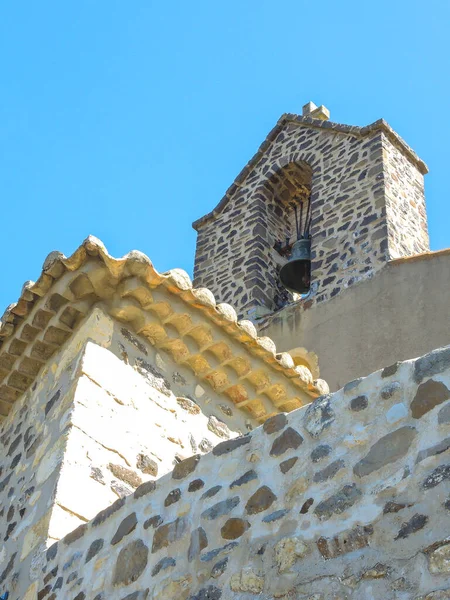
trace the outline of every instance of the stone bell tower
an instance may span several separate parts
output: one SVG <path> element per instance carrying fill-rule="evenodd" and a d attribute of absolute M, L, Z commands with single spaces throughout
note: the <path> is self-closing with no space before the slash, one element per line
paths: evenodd
<path fill-rule="evenodd" d="M 302 116 L 284 114 L 254 156 L 238 176 L 214 210 L 192 224 L 198 233 L 194 276 L 196 285 L 211 288 L 219 301 L 232 303 L 244 317 L 249 314 L 263 315 L 276 311 L 295 299 L 279 284 L 279 269 L 288 260 L 279 253 L 279 242 L 294 243 L 296 234 L 294 207 L 300 197 L 308 197 L 311 204 L 311 290 L 305 302 L 312 304 L 328 300 L 359 281 L 369 278 L 390 260 L 426 251 L 429 247 L 425 207 L 423 175 L 427 173 L 427 167 L 383 119 L 365 127 L 343 125 L 329 121 L 329 111 L 323 106 L 317 107 L 311 102 L 304 106 Z"/>

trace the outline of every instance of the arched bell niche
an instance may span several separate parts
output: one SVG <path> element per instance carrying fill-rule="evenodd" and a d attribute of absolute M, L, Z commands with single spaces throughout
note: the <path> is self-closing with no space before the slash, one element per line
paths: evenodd
<path fill-rule="evenodd" d="M 270 283 L 273 289 L 270 295 L 272 299 L 272 306 L 266 307 L 272 310 L 280 309 L 287 304 L 300 298 L 300 295 L 290 293 L 281 284 L 279 278 L 279 271 L 289 258 L 292 245 L 300 236 L 308 237 L 310 235 L 312 211 L 311 200 L 312 178 L 313 173 L 311 167 L 303 161 L 289 163 L 279 169 L 268 178 L 265 183 L 267 234 L 269 245 L 269 257 L 268 263 Z"/>

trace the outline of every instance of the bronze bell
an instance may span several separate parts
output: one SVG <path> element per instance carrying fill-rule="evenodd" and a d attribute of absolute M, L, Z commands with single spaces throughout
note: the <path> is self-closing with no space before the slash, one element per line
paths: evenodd
<path fill-rule="evenodd" d="M 311 268 L 311 243 L 310 239 L 302 239 L 297 240 L 293 245 L 291 255 L 288 262 L 280 269 L 280 279 L 283 286 L 289 291 L 295 293 L 306 293 L 310 291 Z"/>

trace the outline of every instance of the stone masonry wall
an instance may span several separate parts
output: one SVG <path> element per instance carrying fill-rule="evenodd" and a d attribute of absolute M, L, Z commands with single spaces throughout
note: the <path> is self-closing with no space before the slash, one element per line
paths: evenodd
<path fill-rule="evenodd" d="M 21 572 L 26 572 L 32 579 L 40 576 L 40 560 L 47 547 L 47 540 L 56 539 L 61 527 L 65 533 L 78 525 L 81 521 L 54 505 L 55 490 L 60 475 L 61 463 L 70 428 L 67 424 L 67 410 L 72 404 L 76 386 L 71 369 L 58 369 L 58 361 L 62 357 L 58 354 L 55 359 L 43 372 L 38 382 L 15 403 L 8 417 L 3 423 L 0 439 L 0 533 L 1 537 L 0 552 L 0 590 L 17 591 L 21 584 Z M 59 406 L 48 416 L 57 399 Z"/>
<path fill-rule="evenodd" d="M 295 197 L 298 186 L 306 181 L 294 180 L 285 173 L 295 165 L 303 165 L 312 170 L 311 196 L 312 206 L 312 292 L 306 301 L 308 305 L 329 299 L 360 280 L 370 277 L 392 257 L 423 251 L 428 248 L 422 174 L 413 160 L 380 130 L 373 128 L 368 135 L 361 135 L 361 129 L 292 116 L 270 134 L 259 153 L 259 159 L 251 164 L 220 206 L 212 215 L 194 224 L 198 232 L 194 273 L 195 285 L 208 286 L 221 301 L 232 303 L 244 317 L 252 307 L 261 306 L 268 312 L 282 308 L 284 302 L 293 300 L 278 286 L 279 267 L 286 261 L 272 248 L 283 226 L 285 200 L 272 183 L 273 178 L 284 179 L 287 188 L 291 190 L 291 202 Z M 274 224 L 274 216 L 280 220 L 280 227 Z"/>
<path fill-rule="evenodd" d="M 47 546 L 94 517 L 101 510 L 133 492 L 142 482 L 151 481 L 171 471 L 177 463 L 193 454 L 209 452 L 219 442 L 247 432 L 257 424 L 249 415 L 235 408 L 230 400 L 198 385 L 192 372 L 173 363 L 169 356 L 157 351 L 144 340 L 138 338 L 99 309 L 95 309 L 68 343 L 53 357 L 35 385 L 15 405 L 4 423 L 0 438 L 2 457 L 0 465 L 0 530 L 2 537 L 0 556 L 0 592 L 9 591 L 10 597 L 22 599 L 30 581 L 38 577 Z"/>
<path fill-rule="evenodd" d="M 263 426 L 245 436 L 221 442 L 207 456 L 192 456 L 158 481 L 147 482 L 48 549 L 43 571 L 21 599 L 47 598 L 51 600 L 141 600 L 226 600 L 231 599 L 376 600 L 442 600 L 450 597 L 450 463 L 450 346 L 418 359 L 392 365 L 363 379 L 355 380 L 336 393 L 322 397 L 307 407 L 272 417 Z"/>
<path fill-rule="evenodd" d="M 383 136 L 384 174 L 387 220 L 389 235 L 389 257 L 393 259 L 414 254 L 418 254 L 429 250 L 429 242 L 426 211 L 424 199 L 424 178 L 411 162 L 405 159 L 404 155 Z"/>

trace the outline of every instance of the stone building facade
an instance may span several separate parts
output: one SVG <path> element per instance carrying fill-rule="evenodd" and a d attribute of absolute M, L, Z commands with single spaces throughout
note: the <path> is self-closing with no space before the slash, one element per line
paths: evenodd
<path fill-rule="evenodd" d="M 0 600 L 450 600 L 450 335 L 447 304 L 437 282 L 450 276 L 450 252 L 429 253 L 422 178 L 427 168 L 384 121 L 362 129 L 329 123 L 326 109 L 309 105 L 303 117 L 284 116 L 216 210 L 198 223 L 196 280 L 213 288 L 195 287 L 186 273 L 177 269 L 161 275 L 143 253 L 134 251 L 116 260 L 98 239 L 90 237 L 69 257 L 54 251 L 46 258 L 39 280 L 25 283 L 18 301 L 8 307 L 0 322 Z M 299 204 L 312 206 L 313 288 L 307 299 L 289 296 L 278 284 L 278 270 L 285 260 L 274 247 L 276 241 L 295 240 Z M 418 337 L 437 348 L 413 359 Z M 319 367 L 332 375 L 334 394 L 320 375 Z M 415 324 L 405 318 L 405 289 Z M 350 374 L 370 367 L 373 373 L 352 380 Z M 415 329 L 414 343 L 407 344 L 408 331 Z"/>
<path fill-rule="evenodd" d="M 305 107 L 303 116 L 283 115 L 276 126 L 212 212 L 198 220 L 193 225 L 198 233 L 194 273 L 194 284 L 209 287 L 222 301 L 232 303 L 243 318 L 254 308 L 258 316 L 278 310 L 293 300 L 279 282 L 279 267 L 287 261 L 274 248 L 277 241 L 295 241 L 295 224 L 293 210 L 302 195 L 309 195 L 311 203 L 312 290 L 308 298 L 309 304 L 328 300 L 358 282 L 371 277 L 391 259 L 427 251 L 429 247 L 423 180 L 427 167 L 383 119 L 365 127 L 342 125 L 325 120 L 324 112 L 311 112 L 311 103 Z"/>
<path fill-rule="evenodd" d="M 239 321 L 232 306 L 216 303 L 210 290 L 193 288 L 188 275 L 179 269 L 160 275 L 146 256 L 136 251 L 119 260 L 110 256 L 101 242 L 90 236 L 69 259 L 60 253 L 50 253 L 38 281 L 25 284 L 20 299 L 3 314 L 0 329 L 1 400 L 0 525 L 3 545 L 0 554 L 0 594 L 8 592 L 10 599 L 35 598 L 48 546 L 96 517 L 99 511 L 133 493 L 138 486 L 153 483 L 188 457 L 210 452 L 220 442 L 247 434 L 271 416 L 306 405 L 329 389 L 304 366 L 295 366 L 291 355 L 277 352 L 272 340 L 258 336 L 252 322 Z M 59 584 L 52 593 L 39 590 L 39 598 L 69 598 Z M 177 501 L 177 492 L 168 502 Z"/>

